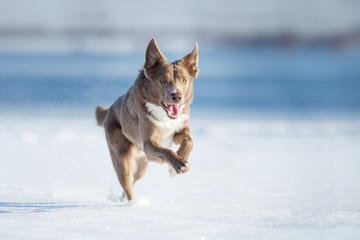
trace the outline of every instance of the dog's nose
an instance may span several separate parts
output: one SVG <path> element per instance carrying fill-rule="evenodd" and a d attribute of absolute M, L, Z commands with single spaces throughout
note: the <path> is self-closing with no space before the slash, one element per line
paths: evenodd
<path fill-rule="evenodd" d="M 182 97 L 182 94 L 178 92 L 176 93 L 171 93 L 171 96 L 170 94 L 172 101 L 176 102 L 176 103 L 181 101 Z"/>

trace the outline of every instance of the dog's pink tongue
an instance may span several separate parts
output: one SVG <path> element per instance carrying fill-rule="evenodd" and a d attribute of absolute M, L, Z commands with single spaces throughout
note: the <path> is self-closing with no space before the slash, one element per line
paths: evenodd
<path fill-rule="evenodd" d="M 168 105 L 168 109 L 169 113 L 173 116 L 177 116 L 179 109 L 179 105 Z"/>

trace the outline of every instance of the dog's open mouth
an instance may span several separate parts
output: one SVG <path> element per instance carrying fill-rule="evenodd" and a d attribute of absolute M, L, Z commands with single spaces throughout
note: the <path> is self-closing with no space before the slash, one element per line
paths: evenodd
<path fill-rule="evenodd" d="M 163 102 L 161 102 L 161 105 L 167 114 L 169 118 L 174 119 L 176 119 L 178 116 L 180 112 L 180 109 L 181 105 L 179 104 L 167 104 Z"/>

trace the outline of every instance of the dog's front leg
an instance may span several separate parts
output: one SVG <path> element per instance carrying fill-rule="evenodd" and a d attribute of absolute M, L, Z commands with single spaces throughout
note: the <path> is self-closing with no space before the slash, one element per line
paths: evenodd
<path fill-rule="evenodd" d="M 148 159 L 154 159 L 159 158 L 166 161 L 167 162 L 175 169 L 178 174 L 180 173 L 184 173 L 190 170 L 190 166 L 187 162 L 182 159 L 174 152 L 172 150 L 161 147 L 160 144 L 155 141 L 151 140 L 149 140 L 144 142 L 144 151 Z"/>
<path fill-rule="evenodd" d="M 190 136 L 190 130 L 188 126 L 181 131 L 175 134 L 174 137 L 174 143 L 178 145 L 179 143 L 180 145 L 180 146 L 177 152 L 177 155 L 181 157 L 183 160 L 187 162 L 191 151 L 193 147 L 193 142 Z"/>

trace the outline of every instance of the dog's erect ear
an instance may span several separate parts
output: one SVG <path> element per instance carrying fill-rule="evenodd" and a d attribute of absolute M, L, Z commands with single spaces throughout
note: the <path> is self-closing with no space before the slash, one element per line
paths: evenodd
<path fill-rule="evenodd" d="M 154 38 L 149 42 L 146 52 L 144 68 L 146 69 L 144 70 L 153 68 L 158 64 L 166 61 L 166 59 L 160 51 L 156 44 L 156 42 Z"/>
<path fill-rule="evenodd" d="M 198 47 L 197 42 L 192 52 L 180 60 L 181 64 L 185 67 L 193 78 L 196 78 L 199 71 L 198 66 Z"/>

